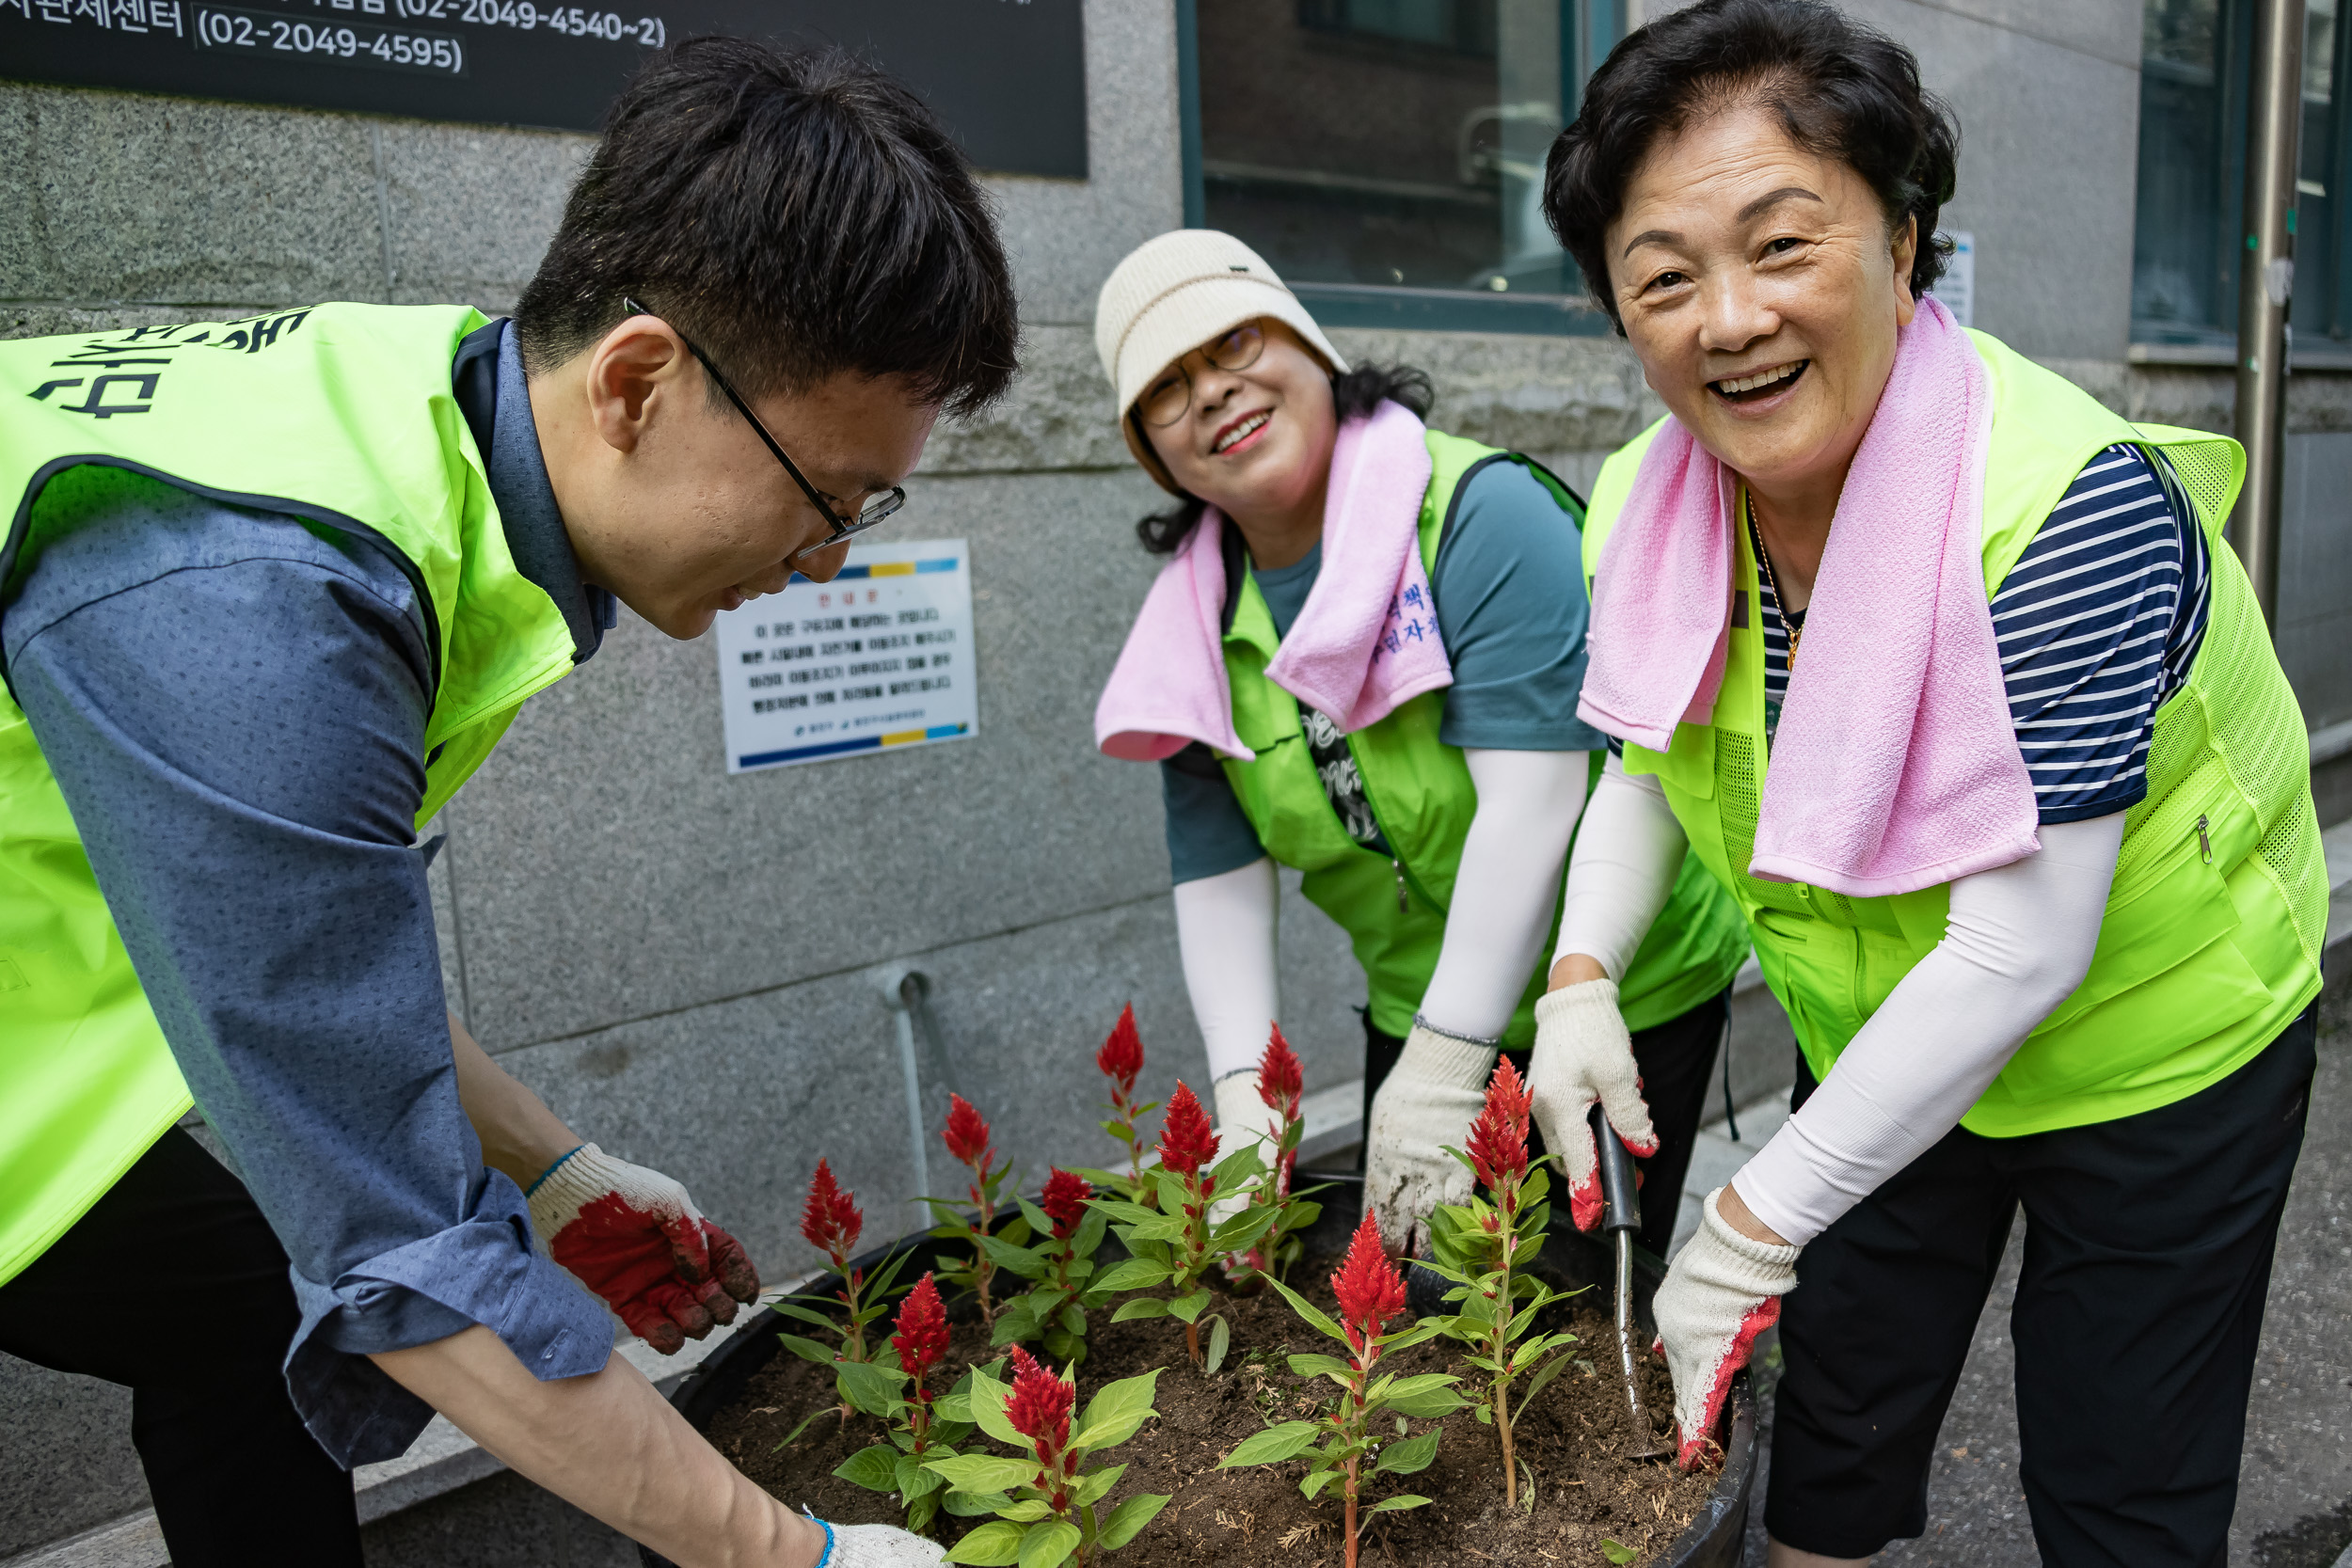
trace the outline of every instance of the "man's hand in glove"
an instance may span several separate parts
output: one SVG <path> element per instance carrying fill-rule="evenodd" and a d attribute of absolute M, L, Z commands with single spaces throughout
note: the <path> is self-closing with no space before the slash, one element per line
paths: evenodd
<path fill-rule="evenodd" d="M 826 1532 L 826 1546 L 815 1568 L 924 1568 L 945 1562 L 945 1550 L 940 1544 L 890 1525 L 838 1525 L 818 1521 Z"/>
<path fill-rule="evenodd" d="M 681 1185 L 659 1172 L 612 1159 L 592 1143 L 582 1145 L 540 1177 L 528 1194 L 532 1220 L 554 1259 L 607 1302 L 631 1331 L 664 1355 L 734 1320 L 737 1302 L 753 1303 L 760 1289 L 755 1270 L 738 1242 L 703 1218 Z"/>
<path fill-rule="evenodd" d="M 1655 1154 L 1659 1142 L 1640 1092 L 1639 1072 L 1619 1007 L 1617 983 L 1605 977 L 1582 981 L 1549 992 L 1536 1003 L 1537 1032 L 1528 1074 L 1533 1114 L 1548 1149 L 1563 1156 L 1568 1180 L 1571 1215 L 1579 1229 L 1591 1230 L 1600 1222 L 1603 1206 L 1597 1148 L 1588 1120 L 1589 1108 L 1597 1099 L 1628 1149 L 1639 1158 Z"/>
<path fill-rule="evenodd" d="M 1781 1296 L 1797 1285 L 1795 1266 L 1801 1248 L 1754 1239 L 1734 1228 L 1718 1208 L 1730 1188 L 1724 1186 L 1707 1196 L 1701 1227 L 1674 1259 L 1653 1304 L 1659 1337 L 1655 1348 L 1666 1356 L 1675 1387 L 1679 1465 L 1693 1471 L 1720 1452 L 1714 1435 L 1733 1375 L 1748 1363 L 1755 1337 L 1778 1321 Z"/>
<path fill-rule="evenodd" d="M 1471 1193 L 1472 1174 L 1444 1148 L 1461 1146 L 1481 1106 L 1497 1053 L 1497 1045 L 1441 1033 L 1417 1018 L 1397 1062 L 1375 1097 L 1367 1136 L 1366 1202 L 1373 1207 L 1385 1247 L 1394 1256 L 1416 1256 L 1426 1230 L 1423 1222 L 1436 1205 L 1468 1203 Z"/>

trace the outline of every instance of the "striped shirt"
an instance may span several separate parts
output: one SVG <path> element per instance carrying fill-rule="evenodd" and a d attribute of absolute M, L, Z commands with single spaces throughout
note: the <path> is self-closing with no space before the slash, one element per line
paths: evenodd
<path fill-rule="evenodd" d="M 2211 593 L 2210 558 L 2195 512 L 2169 466 L 2124 443 L 2106 449 L 2087 464 L 2006 578 L 1990 603 L 2013 723 L 2044 823 L 2089 819 L 2126 809 L 2146 795 L 2145 765 L 2157 707 L 2185 683 L 2204 634 Z M 1788 680 L 1787 638 L 1770 581 L 1758 577 L 1764 641 L 1768 741 L 1776 722 Z M 1788 619 L 1802 631 L 1802 610 Z"/>

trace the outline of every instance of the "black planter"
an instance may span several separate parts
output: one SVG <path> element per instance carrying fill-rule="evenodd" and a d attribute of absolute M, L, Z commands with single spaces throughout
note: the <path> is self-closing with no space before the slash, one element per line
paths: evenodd
<path fill-rule="evenodd" d="M 1725 1464 L 1707 1506 L 1653 1568 L 1737 1568 L 1756 1470 L 1756 1402 L 1749 1374 L 1743 1370 L 1733 1380 Z M 672 1404 L 700 1432 L 781 1352 L 778 1317 L 761 1310 L 748 1315 L 672 1396 Z M 1560 1289 L 1595 1287 L 1604 1299 L 1613 1279 L 1613 1257 L 1601 1243 L 1575 1230 L 1561 1212 L 1549 1231 L 1537 1272 Z M 1321 1219 L 1305 1236 L 1308 1253 L 1338 1256 L 1361 1217 L 1361 1178 L 1355 1174 L 1302 1170 L 1301 1179 L 1325 1186 Z M 918 1232 L 852 1259 L 852 1266 L 869 1273 L 901 1251 L 914 1259 L 900 1278 L 917 1277 L 943 1254 L 962 1254 L 966 1249 Z M 1634 1284 L 1635 1314 L 1645 1334 L 1654 1332 L 1650 1297 L 1665 1275 L 1662 1261 L 1637 1248 Z M 822 1294 L 840 1288 L 838 1275 L 828 1275 L 806 1288 L 806 1293 Z M 645 1568 L 674 1568 L 668 1560 L 641 1547 Z M 1118 1242 L 1105 1238 L 1102 1259 L 1119 1255 Z M 1414 1283 L 1422 1289 L 1433 1276 L 1421 1275 Z"/>

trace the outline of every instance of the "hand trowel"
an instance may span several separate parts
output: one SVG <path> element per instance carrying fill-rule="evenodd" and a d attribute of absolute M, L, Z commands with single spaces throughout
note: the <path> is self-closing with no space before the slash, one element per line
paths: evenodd
<path fill-rule="evenodd" d="M 1642 1226 L 1636 1169 L 1632 1158 L 1597 1102 L 1588 1114 L 1596 1143 L 1604 1205 L 1602 1230 L 1611 1240 L 1614 1253 L 1614 1319 L 1622 1376 L 1634 1435 L 1626 1456 L 1636 1461 L 1671 1457 L 1672 1450 L 1659 1442 L 1640 1396 L 1636 1375 L 1631 1289 L 1633 1242 Z"/>

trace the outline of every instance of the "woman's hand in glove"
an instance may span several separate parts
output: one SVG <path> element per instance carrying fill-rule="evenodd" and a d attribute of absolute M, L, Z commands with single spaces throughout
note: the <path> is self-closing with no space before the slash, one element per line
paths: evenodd
<path fill-rule="evenodd" d="M 938 1544 L 890 1525 L 844 1526 L 817 1521 L 826 1530 L 826 1547 L 814 1568 L 923 1568 L 945 1561 L 945 1551 Z"/>
<path fill-rule="evenodd" d="M 1463 1204 L 1470 1199 L 1471 1173 L 1444 1148 L 1462 1145 L 1481 1107 L 1497 1052 L 1496 1045 L 1438 1032 L 1417 1018 L 1397 1062 L 1375 1097 L 1367 1136 L 1366 1202 L 1373 1207 L 1385 1247 L 1394 1256 L 1417 1256 L 1426 1216 L 1439 1203 Z"/>
<path fill-rule="evenodd" d="M 1797 1285 L 1795 1266 L 1801 1248 L 1756 1240 L 1736 1230 L 1718 1207 L 1731 1188 L 1723 1187 L 1707 1196 L 1700 1229 L 1676 1257 L 1653 1304 L 1659 1337 L 1656 1347 L 1667 1359 L 1675 1389 L 1679 1465 L 1695 1470 L 1720 1450 L 1714 1435 L 1732 1376 L 1748 1363 L 1755 1338 L 1778 1321 L 1781 1296 Z"/>
<path fill-rule="evenodd" d="M 1580 1230 L 1591 1230 L 1600 1222 L 1603 1206 L 1597 1148 L 1588 1119 L 1589 1107 L 1597 1100 L 1628 1149 L 1639 1158 L 1655 1154 L 1659 1143 L 1640 1090 L 1639 1072 L 1619 1007 L 1617 983 L 1605 977 L 1586 980 L 1549 991 L 1535 1004 L 1537 1031 L 1528 1074 L 1533 1114 L 1548 1148 L 1562 1155 L 1568 1180 L 1571 1214 Z"/>
<path fill-rule="evenodd" d="M 533 1227 L 548 1242 L 552 1258 L 605 1301 L 631 1330 L 660 1354 L 667 1354 L 735 1318 L 736 1302 L 755 1302 L 760 1286 L 755 1270 L 739 1243 L 699 1213 L 683 1186 L 661 1173 L 612 1159 L 590 1142 L 574 1150 L 532 1183 L 528 1198 Z"/>

